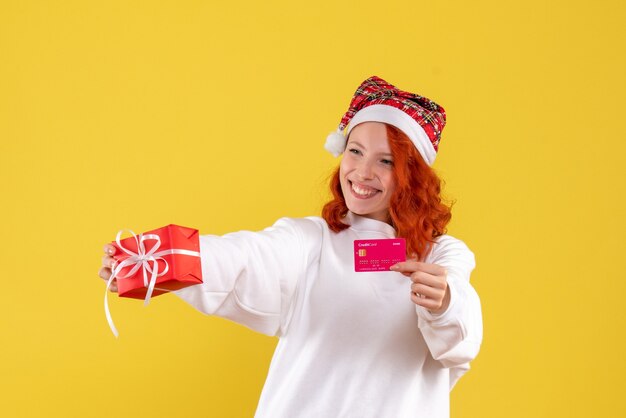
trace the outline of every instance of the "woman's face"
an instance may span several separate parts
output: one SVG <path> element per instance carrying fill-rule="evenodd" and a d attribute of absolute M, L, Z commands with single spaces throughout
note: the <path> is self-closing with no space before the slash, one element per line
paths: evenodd
<path fill-rule="evenodd" d="M 387 137 L 386 125 L 378 122 L 365 122 L 358 125 L 351 130 L 340 167 L 340 181 L 342 192 L 348 208 L 351 212 L 366 217 L 386 222 L 390 221 L 388 210 L 391 196 L 395 188 L 395 182 L 393 176 L 393 165 L 392 156 Z"/>

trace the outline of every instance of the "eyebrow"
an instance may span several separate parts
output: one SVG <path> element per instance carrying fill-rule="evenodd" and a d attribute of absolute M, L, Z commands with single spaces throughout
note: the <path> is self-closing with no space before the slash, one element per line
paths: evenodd
<path fill-rule="evenodd" d="M 350 144 L 354 144 L 360 147 L 365 149 L 366 147 L 362 145 L 362 144 L 355 140 L 351 140 L 350 143 Z M 379 153 L 378 155 L 383 156 L 393 157 L 394 156 L 390 153 L 386 153 L 387 152 L 383 153 Z"/>

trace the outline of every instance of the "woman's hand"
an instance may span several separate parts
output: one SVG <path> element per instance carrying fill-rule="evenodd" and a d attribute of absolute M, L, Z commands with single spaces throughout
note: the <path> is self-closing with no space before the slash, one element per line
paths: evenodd
<path fill-rule="evenodd" d="M 408 261 L 398 263 L 390 267 L 391 270 L 399 272 L 411 279 L 411 299 L 415 304 L 426 308 L 433 314 L 443 313 L 448 308 L 450 301 L 450 291 L 447 282 L 447 270 L 443 267 L 438 265 L 421 262 L 414 260 L 406 260 Z"/>
<path fill-rule="evenodd" d="M 105 256 L 104 254 L 102 261 L 102 266 L 98 273 L 99 277 L 103 279 L 107 283 L 112 273 L 112 267 L 116 261 L 112 256 L 115 254 L 116 248 L 110 244 L 106 244 L 104 247 Z M 115 278 L 110 285 L 109 290 L 113 292 L 117 292 L 117 281 Z"/>

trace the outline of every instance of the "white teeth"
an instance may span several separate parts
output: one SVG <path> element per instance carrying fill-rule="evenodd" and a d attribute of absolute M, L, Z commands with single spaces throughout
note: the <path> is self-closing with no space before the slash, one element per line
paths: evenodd
<path fill-rule="evenodd" d="M 376 190 L 369 189 L 364 189 L 353 183 L 352 184 L 352 190 L 357 194 L 360 196 L 364 197 L 368 197 L 376 193 Z"/>

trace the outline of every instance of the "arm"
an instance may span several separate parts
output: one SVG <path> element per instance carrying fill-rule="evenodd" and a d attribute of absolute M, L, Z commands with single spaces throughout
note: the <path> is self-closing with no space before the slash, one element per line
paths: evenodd
<path fill-rule="evenodd" d="M 439 361 L 443 366 L 450 369 L 450 387 L 469 369 L 469 362 L 475 358 L 478 353 L 482 339 L 482 317 L 479 297 L 469 281 L 470 274 L 475 266 L 474 255 L 463 242 L 449 236 L 442 236 L 437 241 L 425 262 L 409 261 L 396 265 L 393 269 L 401 272 L 411 278 L 411 300 L 415 303 L 418 317 L 418 325 L 434 359 Z"/>
<path fill-rule="evenodd" d="M 481 307 L 479 297 L 469 281 L 470 275 L 475 266 L 474 255 L 463 242 L 449 236 L 442 236 L 435 245 L 428 261 L 441 266 L 447 270 L 447 281 L 450 294 L 450 302 L 448 308 L 440 314 L 433 314 L 421 307 L 417 306 L 418 322 L 420 328 L 433 357 L 451 370 L 451 388 L 462 374 L 469 369 L 469 362 L 477 356 L 482 340 L 483 333 Z"/>
<path fill-rule="evenodd" d="M 297 286 L 305 278 L 308 262 L 318 254 L 321 246 L 321 237 L 318 226 L 309 220 L 282 218 L 271 227 L 259 232 L 242 231 L 221 236 L 203 235 L 200 239 L 203 284 L 190 287 L 174 292 L 180 297 L 205 314 L 221 316 L 268 335 L 282 335 L 287 327 Z"/>

